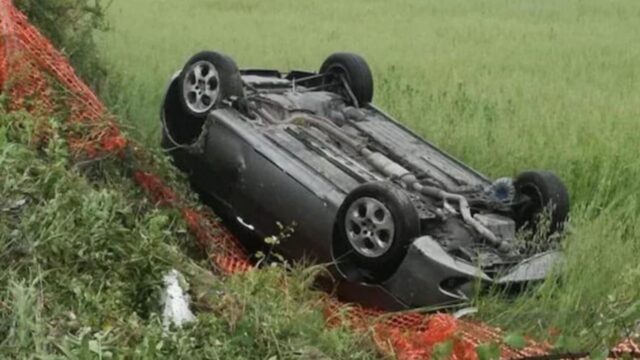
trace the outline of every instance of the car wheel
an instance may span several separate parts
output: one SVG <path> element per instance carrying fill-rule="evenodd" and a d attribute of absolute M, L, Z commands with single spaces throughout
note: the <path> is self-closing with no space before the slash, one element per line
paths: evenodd
<path fill-rule="evenodd" d="M 180 97 L 182 106 L 187 113 L 198 118 L 204 118 L 213 109 L 220 104 L 222 100 L 233 96 L 242 97 L 243 93 L 243 87 L 242 82 L 238 68 L 233 59 L 223 54 L 209 51 L 203 51 L 193 56 L 185 65 L 179 76 Z"/>
<path fill-rule="evenodd" d="M 345 53 L 335 53 L 331 55 L 325 60 L 320 69 L 320 74 L 328 74 L 337 77 L 344 76 L 359 106 L 363 106 L 371 102 L 373 97 L 373 77 L 369 66 L 363 58 L 357 54 L 344 52 Z"/>
<path fill-rule="evenodd" d="M 417 212 L 408 195 L 394 184 L 386 182 L 375 182 L 362 185 L 354 190 L 346 197 L 337 214 L 335 231 L 334 248 L 336 255 L 341 259 L 351 262 L 367 274 L 366 279 L 373 282 L 383 281 L 394 273 L 406 254 L 407 248 L 411 241 L 420 234 L 420 225 Z"/>
<path fill-rule="evenodd" d="M 524 202 L 515 209 L 516 217 L 516 223 L 519 229 L 527 229 L 537 233 L 539 232 L 539 225 L 544 215 L 548 215 L 548 235 L 562 230 L 565 223 L 568 217 L 570 205 L 569 195 L 565 185 L 559 177 L 552 172 L 544 171 L 526 171 L 518 175 L 514 183 L 516 191 L 516 196 L 526 198 Z"/>

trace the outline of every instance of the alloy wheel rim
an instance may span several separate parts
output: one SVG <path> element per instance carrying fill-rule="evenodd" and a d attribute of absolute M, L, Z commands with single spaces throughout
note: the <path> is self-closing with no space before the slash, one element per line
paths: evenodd
<path fill-rule="evenodd" d="M 220 93 L 219 76 L 213 64 L 208 61 L 198 61 L 189 67 L 183 80 L 183 95 L 186 104 L 190 110 L 196 113 L 204 113 L 208 111 L 214 106 L 218 99 Z"/>
<path fill-rule="evenodd" d="M 395 233 L 395 224 L 391 212 L 386 205 L 377 199 L 370 197 L 361 197 L 353 202 L 349 207 L 346 213 L 345 222 L 345 226 L 347 238 L 355 251 L 364 256 L 370 258 L 376 258 L 385 254 L 392 245 Z"/>

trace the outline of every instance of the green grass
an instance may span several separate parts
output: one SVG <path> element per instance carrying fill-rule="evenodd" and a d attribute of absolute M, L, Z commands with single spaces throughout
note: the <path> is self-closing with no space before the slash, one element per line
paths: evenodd
<path fill-rule="evenodd" d="M 259 1 L 255 0 L 135 0 L 114 2 L 108 14 L 113 30 L 98 39 L 104 57 L 123 77 L 126 89 L 108 97 L 114 109 L 125 115 L 149 144 L 157 143 L 159 128 L 158 113 L 166 80 L 193 52 L 211 48 L 232 55 L 241 67 L 256 67 L 317 69 L 327 54 L 342 49 L 364 54 L 374 70 L 376 89 L 375 102 L 405 123 L 452 154 L 490 176 L 510 176 L 529 168 L 551 169 L 564 178 L 571 192 L 573 207 L 571 231 L 565 242 L 567 258 L 563 273 L 534 292 L 513 302 L 481 298 L 479 318 L 504 327 L 541 334 L 553 326 L 588 343 L 603 341 L 640 318 L 640 308 L 629 307 L 640 298 L 640 180 L 640 158 L 638 154 L 640 135 L 640 28 L 638 24 L 640 5 L 636 0 L 499 1 L 495 0 L 463 1 L 408 0 L 400 1 L 364 0 Z"/>
<path fill-rule="evenodd" d="M 195 247 L 196 241 L 188 233 L 179 211 L 155 208 L 127 174 L 120 160 L 112 158 L 77 163 L 69 155 L 66 142 L 58 134 L 69 130 L 56 119 L 37 119 L 22 113 L 7 114 L 0 108 L 0 264 L 0 359 L 309 359 L 320 352 L 336 359 L 352 358 L 367 359 L 375 358 L 373 347 L 363 335 L 353 334 L 340 327 L 327 328 L 322 310 L 322 297 L 308 288 L 318 270 L 293 269 L 287 272 L 281 267 L 271 267 L 263 271 L 225 278 L 213 276 L 207 259 Z M 162 276 L 173 267 L 186 276 L 198 322 L 163 333 L 161 296 Z M 45 143 L 37 141 L 32 129 L 42 127 L 56 129 Z"/>

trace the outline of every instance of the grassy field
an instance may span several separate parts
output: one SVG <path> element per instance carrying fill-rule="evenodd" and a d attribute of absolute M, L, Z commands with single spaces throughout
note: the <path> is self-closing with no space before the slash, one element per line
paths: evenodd
<path fill-rule="evenodd" d="M 597 0 L 436 1 L 328 0 L 181 0 L 115 0 L 109 12 L 112 30 L 99 38 L 102 55 L 122 76 L 126 88 L 108 96 L 111 106 L 124 115 L 150 145 L 156 143 L 159 133 L 158 113 L 166 79 L 194 52 L 211 48 L 232 55 L 241 67 L 257 67 L 317 69 L 327 54 L 342 49 L 364 54 L 374 70 L 376 93 L 374 101 L 424 136 L 476 168 L 492 176 L 514 175 L 522 169 L 539 168 L 554 170 L 565 179 L 573 199 L 572 227 L 565 243 L 567 258 L 563 272 L 534 292 L 513 302 L 481 298 L 479 318 L 513 329 L 543 333 L 550 327 L 560 328 L 565 335 L 592 342 L 607 339 L 640 318 L 640 180 L 640 25 L 640 4 L 634 0 L 607 1 Z"/>
<path fill-rule="evenodd" d="M 221 278 L 212 274 L 209 261 L 187 231 L 179 210 L 155 207 L 131 180 L 121 161 L 114 157 L 78 163 L 70 155 L 63 133 L 68 130 L 57 117 L 51 119 L 35 118 L 23 113 L 6 113 L 0 104 L 0 228 L 0 359 L 309 359 L 320 353 L 335 359 L 375 359 L 373 346 L 363 334 L 355 334 L 341 327 L 326 328 L 322 306 L 324 296 L 308 288 L 316 272 L 300 269 L 287 271 L 278 266 L 233 277 Z M 162 278 L 172 268 L 184 274 L 193 301 L 191 307 L 197 314 L 197 321 L 180 329 L 164 327 L 162 317 Z M 34 136 L 34 129 L 51 129 L 47 140 Z M 166 173 L 169 164 L 155 168 Z M 184 188 L 178 183 L 173 183 L 175 189 Z"/>

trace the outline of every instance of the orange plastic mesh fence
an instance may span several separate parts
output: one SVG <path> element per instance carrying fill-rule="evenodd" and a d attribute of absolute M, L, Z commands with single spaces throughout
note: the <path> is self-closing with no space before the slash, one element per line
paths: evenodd
<path fill-rule="evenodd" d="M 47 114 L 64 107 L 67 122 L 76 125 L 77 131 L 69 131 L 66 136 L 73 154 L 79 156 L 95 158 L 111 154 L 126 159 L 127 148 L 138 154 L 143 151 L 123 136 L 114 120 L 106 111 L 104 106 L 86 84 L 78 78 L 69 63 L 8 0 L 0 0 L 0 90 L 9 94 L 9 110 L 25 109 L 31 112 Z M 437 344 L 450 339 L 453 343 L 452 359 L 476 359 L 476 345 L 490 342 L 501 343 L 501 330 L 474 322 L 458 320 L 447 314 L 436 314 L 428 315 L 415 313 L 389 314 L 356 306 L 347 306 L 328 296 L 325 311 L 328 326 L 345 320 L 356 330 L 371 330 L 379 350 L 403 360 L 428 359 L 433 348 Z M 135 169 L 132 177 L 156 204 L 180 209 L 190 231 L 210 256 L 212 262 L 221 273 L 230 274 L 251 270 L 252 266 L 241 243 L 221 225 L 209 210 L 202 210 L 192 207 L 153 173 L 142 169 Z M 501 346 L 501 357 L 510 359 L 543 356 L 549 352 L 549 345 L 530 342 L 526 348 L 517 350 Z M 631 341 L 625 341 L 614 350 L 618 353 L 640 354 L 640 348 Z M 66 95 L 63 101 L 53 95 L 54 89 L 61 89 Z"/>

